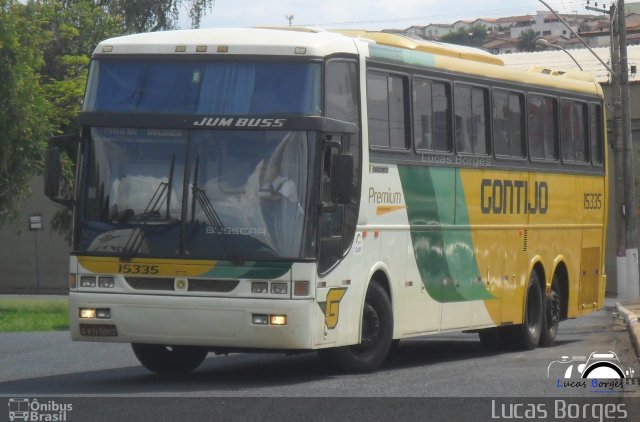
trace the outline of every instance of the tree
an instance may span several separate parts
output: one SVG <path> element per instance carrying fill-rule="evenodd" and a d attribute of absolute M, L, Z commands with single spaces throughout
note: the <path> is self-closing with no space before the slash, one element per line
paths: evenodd
<path fill-rule="evenodd" d="M 24 6 L 13 0 L 0 0 L 0 171 L 0 224 L 4 223 L 16 212 L 19 201 L 28 193 L 28 183 L 33 175 L 42 169 L 42 155 L 47 138 L 51 131 L 50 115 L 51 107 L 45 98 L 38 73 L 44 63 L 42 52 L 38 47 L 39 41 L 36 23 L 27 18 L 22 12 Z"/>
<path fill-rule="evenodd" d="M 106 38 L 129 33 L 176 28 L 179 10 L 187 9 L 193 27 L 198 27 L 203 15 L 213 7 L 215 0 L 0 0 L 0 226 L 16 211 L 19 202 L 28 192 L 28 183 L 32 176 L 41 171 L 44 151 L 48 137 L 55 134 L 77 133 L 76 119 L 82 103 L 91 54 L 98 42 Z M 62 232 L 69 229 L 68 210 L 66 215 L 55 216 Z M 75 156 L 72 152 L 66 159 L 67 166 L 65 174 L 72 175 Z"/>
<path fill-rule="evenodd" d="M 537 47 L 535 43 L 538 37 L 537 33 L 532 29 L 528 29 L 522 32 L 518 38 L 517 47 L 518 51 L 522 51 L 531 52 L 536 51 Z"/>
<path fill-rule="evenodd" d="M 110 15 L 115 16 L 122 20 L 124 32 L 131 33 L 163 30 L 175 28 L 179 15 L 179 11 L 186 8 L 193 28 L 199 27 L 200 21 L 207 11 L 211 11 L 215 3 L 215 0 L 138 0 L 134 1 L 128 0 L 103 0 L 98 2 Z M 67 0 L 73 4 L 73 0 Z"/>
<path fill-rule="evenodd" d="M 487 29 L 480 25 L 475 25 L 472 27 L 467 29 L 463 28 L 445 35 L 440 38 L 441 41 L 453 44 L 479 47 L 486 41 L 487 35 Z"/>

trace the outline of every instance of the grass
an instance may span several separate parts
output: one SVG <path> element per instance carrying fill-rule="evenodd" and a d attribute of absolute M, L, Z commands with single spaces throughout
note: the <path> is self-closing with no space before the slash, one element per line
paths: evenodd
<path fill-rule="evenodd" d="M 69 326 L 67 297 L 62 298 L 4 298 L 0 299 L 0 332 L 25 332 L 44 331 L 67 330 Z"/>

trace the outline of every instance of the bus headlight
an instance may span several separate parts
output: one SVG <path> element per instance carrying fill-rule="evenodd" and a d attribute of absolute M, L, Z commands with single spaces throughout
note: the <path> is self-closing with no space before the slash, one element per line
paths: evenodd
<path fill-rule="evenodd" d="M 286 325 L 287 319 L 286 315 L 270 315 L 270 324 L 273 325 Z"/>
<path fill-rule="evenodd" d="M 92 276 L 81 276 L 80 283 L 80 287 L 87 287 L 91 288 L 96 287 L 96 277 Z"/>
<path fill-rule="evenodd" d="M 94 319 L 96 315 L 96 310 L 92 308 L 80 308 L 79 313 L 80 318 L 83 319 Z"/>
<path fill-rule="evenodd" d="M 266 282 L 252 282 L 251 287 L 251 293 L 268 293 L 268 283 Z"/>
<path fill-rule="evenodd" d="M 98 286 L 101 288 L 113 288 L 115 283 L 114 282 L 114 278 L 112 277 L 99 277 L 98 282 Z"/>
<path fill-rule="evenodd" d="M 274 294 L 287 294 L 288 292 L 288 287 L 287 283 L 271 283 L 271 293 Z"/>

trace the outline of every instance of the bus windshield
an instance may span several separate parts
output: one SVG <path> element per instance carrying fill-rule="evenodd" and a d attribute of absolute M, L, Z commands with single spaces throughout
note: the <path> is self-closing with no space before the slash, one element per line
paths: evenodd
<path fill-rule="evenodd" d="M 110 59 L 93 60 L 84 105 L 85 112 L 129 112 L 152 113 L 236 115 L 270 115 L 274 114 L 321 115 L 321 64 L 308 62 L 182 61 L 163 59 Z"/>
<path fill-rule="evenodd" d="M 305 258 L 305 217 L 310 209 L 307 192 L 312 135 L 305 132 L 285 131 L 249 131 L 119 128 L 91 128 L 91 138 L 85 152 L 87 178 L 81 197 L 82 206 L 78 247 L 83 252 L 136 256 L 175 257 L 240 260 L 264 260 Z"/>

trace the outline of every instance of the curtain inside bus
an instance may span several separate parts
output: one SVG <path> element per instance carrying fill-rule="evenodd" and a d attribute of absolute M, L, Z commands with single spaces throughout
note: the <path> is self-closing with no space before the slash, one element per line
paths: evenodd
<path fill-rule="evenodd" d="M 293 114 L 302 115 L 321 115 L 321 63 L 281 62 L 222 62 L 146 60 L 137 59 L 96 60 L 92 64 L 91 76 L 84 105 L 84 111 L 97 112 L 126 112 L 237 115 Z"/>

